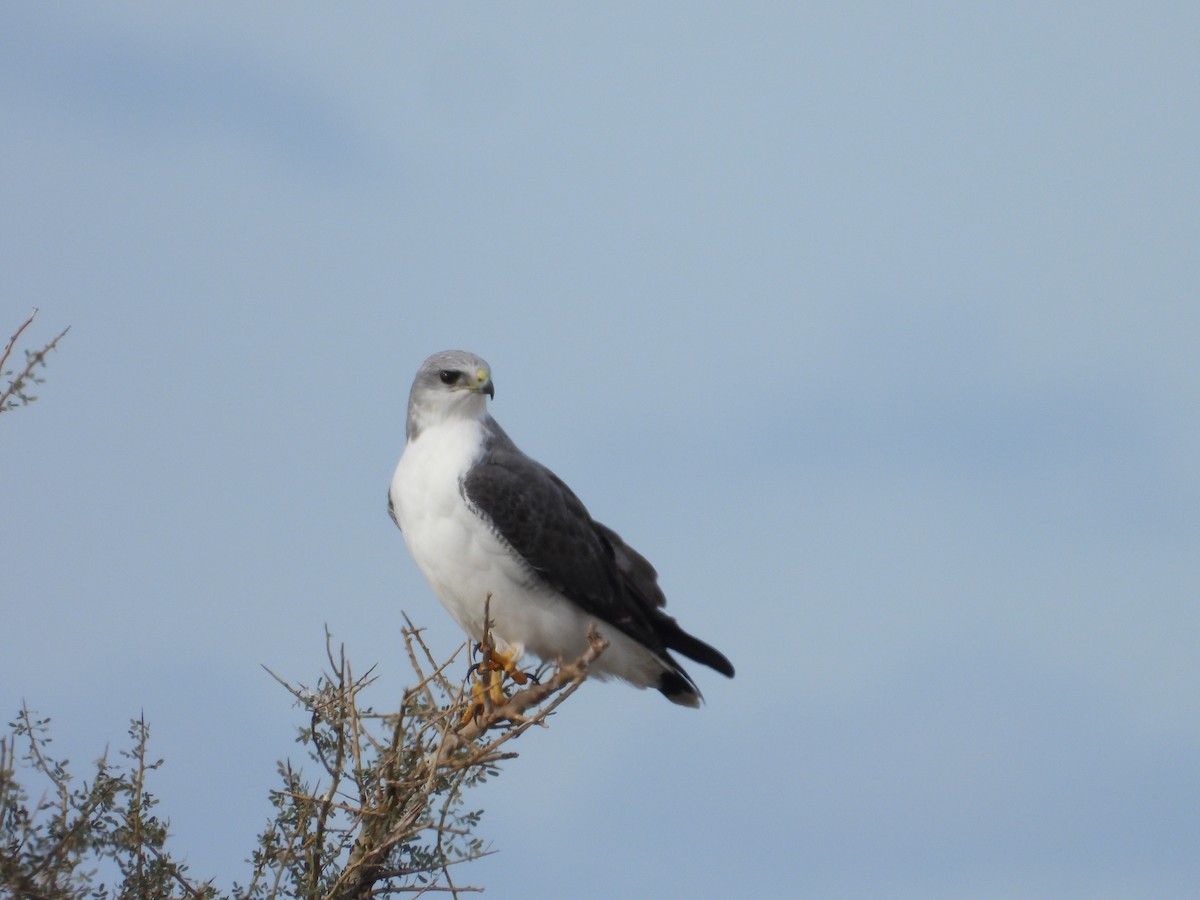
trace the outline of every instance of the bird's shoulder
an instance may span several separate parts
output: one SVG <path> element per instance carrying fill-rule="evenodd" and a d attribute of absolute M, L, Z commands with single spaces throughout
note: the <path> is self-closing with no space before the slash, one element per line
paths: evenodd
<path fill-rule="evenodd" d="M 522 532 L 528 541 L 544 539 L 548 532 L 592 533 L 594 524 L 584 505 L 564 481 L 548 468 L 522 452 L 498 427 L 485 438 L 483 452 L 462 476 L 462 491 L 466 500 L 491 521 L 506 538 L 519 537 Z"/>
<path fill-rule="evenodd" d="M 520 451 L 501 431 L 462 480 L 462 493 L 469 506 L 495 530 L 533 571 L 572 602 L 631 633 L 640 632 L 644 617 L 666 603 L 653 566 L 610 528 L 594 520 L 572 489 L 553 471 Z"/>

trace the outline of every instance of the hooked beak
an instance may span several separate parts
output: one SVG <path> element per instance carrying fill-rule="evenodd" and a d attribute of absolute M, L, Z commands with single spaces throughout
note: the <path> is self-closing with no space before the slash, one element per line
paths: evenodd
<path fill-rule="evenodd" d="M 495 392 L 494 385 L 491 379 L 490 373 L 486 369 L 481 367 L 474 372 L 473 382 L 470 388 L 471 392 L 485 394 L 494 399 Z"/>

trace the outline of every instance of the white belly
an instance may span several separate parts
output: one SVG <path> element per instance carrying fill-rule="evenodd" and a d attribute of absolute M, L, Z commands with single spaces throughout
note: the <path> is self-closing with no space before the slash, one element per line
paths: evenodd
<path fill-rule="evenodd" d="M 406 447 L 392 481 L 390 498 L 410 553 L 443 604 L 473 640 L 481 639 L 487 603 L 498 643 L 514 651 L 528 650 L 551 660 L 560 652 L 570 652 L 571 647 L 556 649 L 565 616 L 573 607 L 531 576 L 502 541 L 468 506 L 460 491 L 461 478 L 475 461 L 475 455 L 462 449 L 480 447 L 480 423 L 463 421 L 443 424 L 422 432 L 418 439 Z"/>
<path fill-rule="evenodd" d="M 486 606 L 493 624 L 492 635 L 499 648 L 521 655 L 525 650 L 546 661 L 573 659 L 584 652 L 591 617 L 532 575 L 509 548 L 468 506 L 459 488 L 463 475 L 474 464 L 482 436 L 480 422 L 458 420 L 426 429 L 407 446 L 391 481 L 390 499 L 410 553 L 443 605 L 473 640 L 482 639 Z M 612 644 L 592 672 L 600 676 L 612 674 L 640 685 L 654 684 L 663 666 L 654 656 L 615 629 L 601 625 L 601 632 Z"/>

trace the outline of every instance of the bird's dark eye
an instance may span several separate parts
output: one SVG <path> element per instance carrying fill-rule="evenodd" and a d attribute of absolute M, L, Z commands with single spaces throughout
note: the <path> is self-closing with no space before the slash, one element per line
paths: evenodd
<path fill-rule="evenodd" d="M 439 374 L 440 379 L 443 384 L 452 385 L 458 382 L 461 376 L 461 372 L 450 370 L 442 370 Z"/>

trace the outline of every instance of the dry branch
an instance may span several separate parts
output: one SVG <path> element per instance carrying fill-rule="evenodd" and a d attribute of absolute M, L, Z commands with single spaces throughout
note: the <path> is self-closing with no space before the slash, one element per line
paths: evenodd
<path fill-rule="evenodd" d="M 69 330 L 69 326 L 61 331 L 53 340 L 39 351 L 26 351 L 26 366 L 15 378 L 11 379 L 0 395 L 0 414 L 19 405 L 24 405 L 37 398 L 25 392 L 28 385 L 41 382 L 33 373 L 38 366 L 45 366 L 45 356 L 56 347 L 58 342 Z M 36 307 L 31 314 L 18 328 L 9 340 L 0 356 L 0 376 L 8 374 L 4 367 L 7 363 L 10 355 L 18 340 L 37 315 Z"/>
<path fill-rule="evenodd" d="M 299 782 L 275 795 L 303 810 L 311 821 L 301 848 L 289 848 L 281 857 L 304 853 L 304 897 L 338 900 L 407 892 L 470 892 L 478 889 L 456 885 L 450 868 L 489 853 L 470 833 L 474 820 L 457 812 L 465 788 L 495 771 L 496 764 L 517 755 L 505 746 L 534 725 L 545 725 L 547 717 L 586 680 L 588 669 L 607 644 L 592 630 L 586 651 L 578 660 L 560 665 L 550 676 L 492 704 L 486 691 L 471 690 L 469 676 L 458 682 L 446 675 L 462 648 L 448 662 L 437 664 L 419 631 L 407 618 L 403 633 L 406 652 L 417 682 L 405 692 L 399 713 L 380 715 L 362 706 L 359 694 L 373 679 L 354 676 L 342 650 L 335 654 L 327 633 L 328 673 L 315 691 L 290 684 L 271 673 L 310 712 L 312 723 L 306 734 L 324 774 L 323 787 L 298 789 Z"/>
<path fill-rule="evenodd" d="M 462 808 L 469 789 L 497 773 L 496 765 L 516 756 L 510 743 L 534 725 L 541 725 L 582 683 L 607 644 L 592 630 L 585 653 L 508 696 L 493 687 L 471 689 L 472 666 L 457 680 L 449 674 L 462 651 L 438 665 L 418 630 L 407 620 L 402 635 L 416 682 L 403 693 L 398 711 L 380 714 L 363 703 L 363 692 L 376 682 L 372 671 L 356 676 L 344 653 L 326 633 L 326 671 L 312 688 L 290 684 L 272 673 L 308 715 L 300 736 L 316 771 L 311 781 L 287 759 L 279 764 L 280 789 L 271 793 L 275 813 L 258 839 L 250 882 L 222 895 L 211 883 L 194 881 L 166 850 L 167 822 L 153 813 L 157 801 L 147 789 L 149 774 L 161 764 L 147 759 L 148 726 L 139 718 L 131 722 L 132 751 L 120 751 L 122 761 L 98 760 L 93 783 L 79 783 L 46 751 L 48 721 L 22 709 L 9 736 L 0 736 L 0 896 L 95 898 L 153 896 L 171 900 L 347 900 L 401 894 L 445 893 L 455 897 L 480 890 L 455 884 L 459 866 L 491 852 L 476 835 L 480 814 Z M 102 859 L 117 865 L 121 878 L 114 894 L 94 882 L 94 864 Z M 32 802 L 14 776 L 18 764 L 48 786 L 41 800 Z M 499 671 L 482 669 L 483 678 L 498 677 Z"/>

